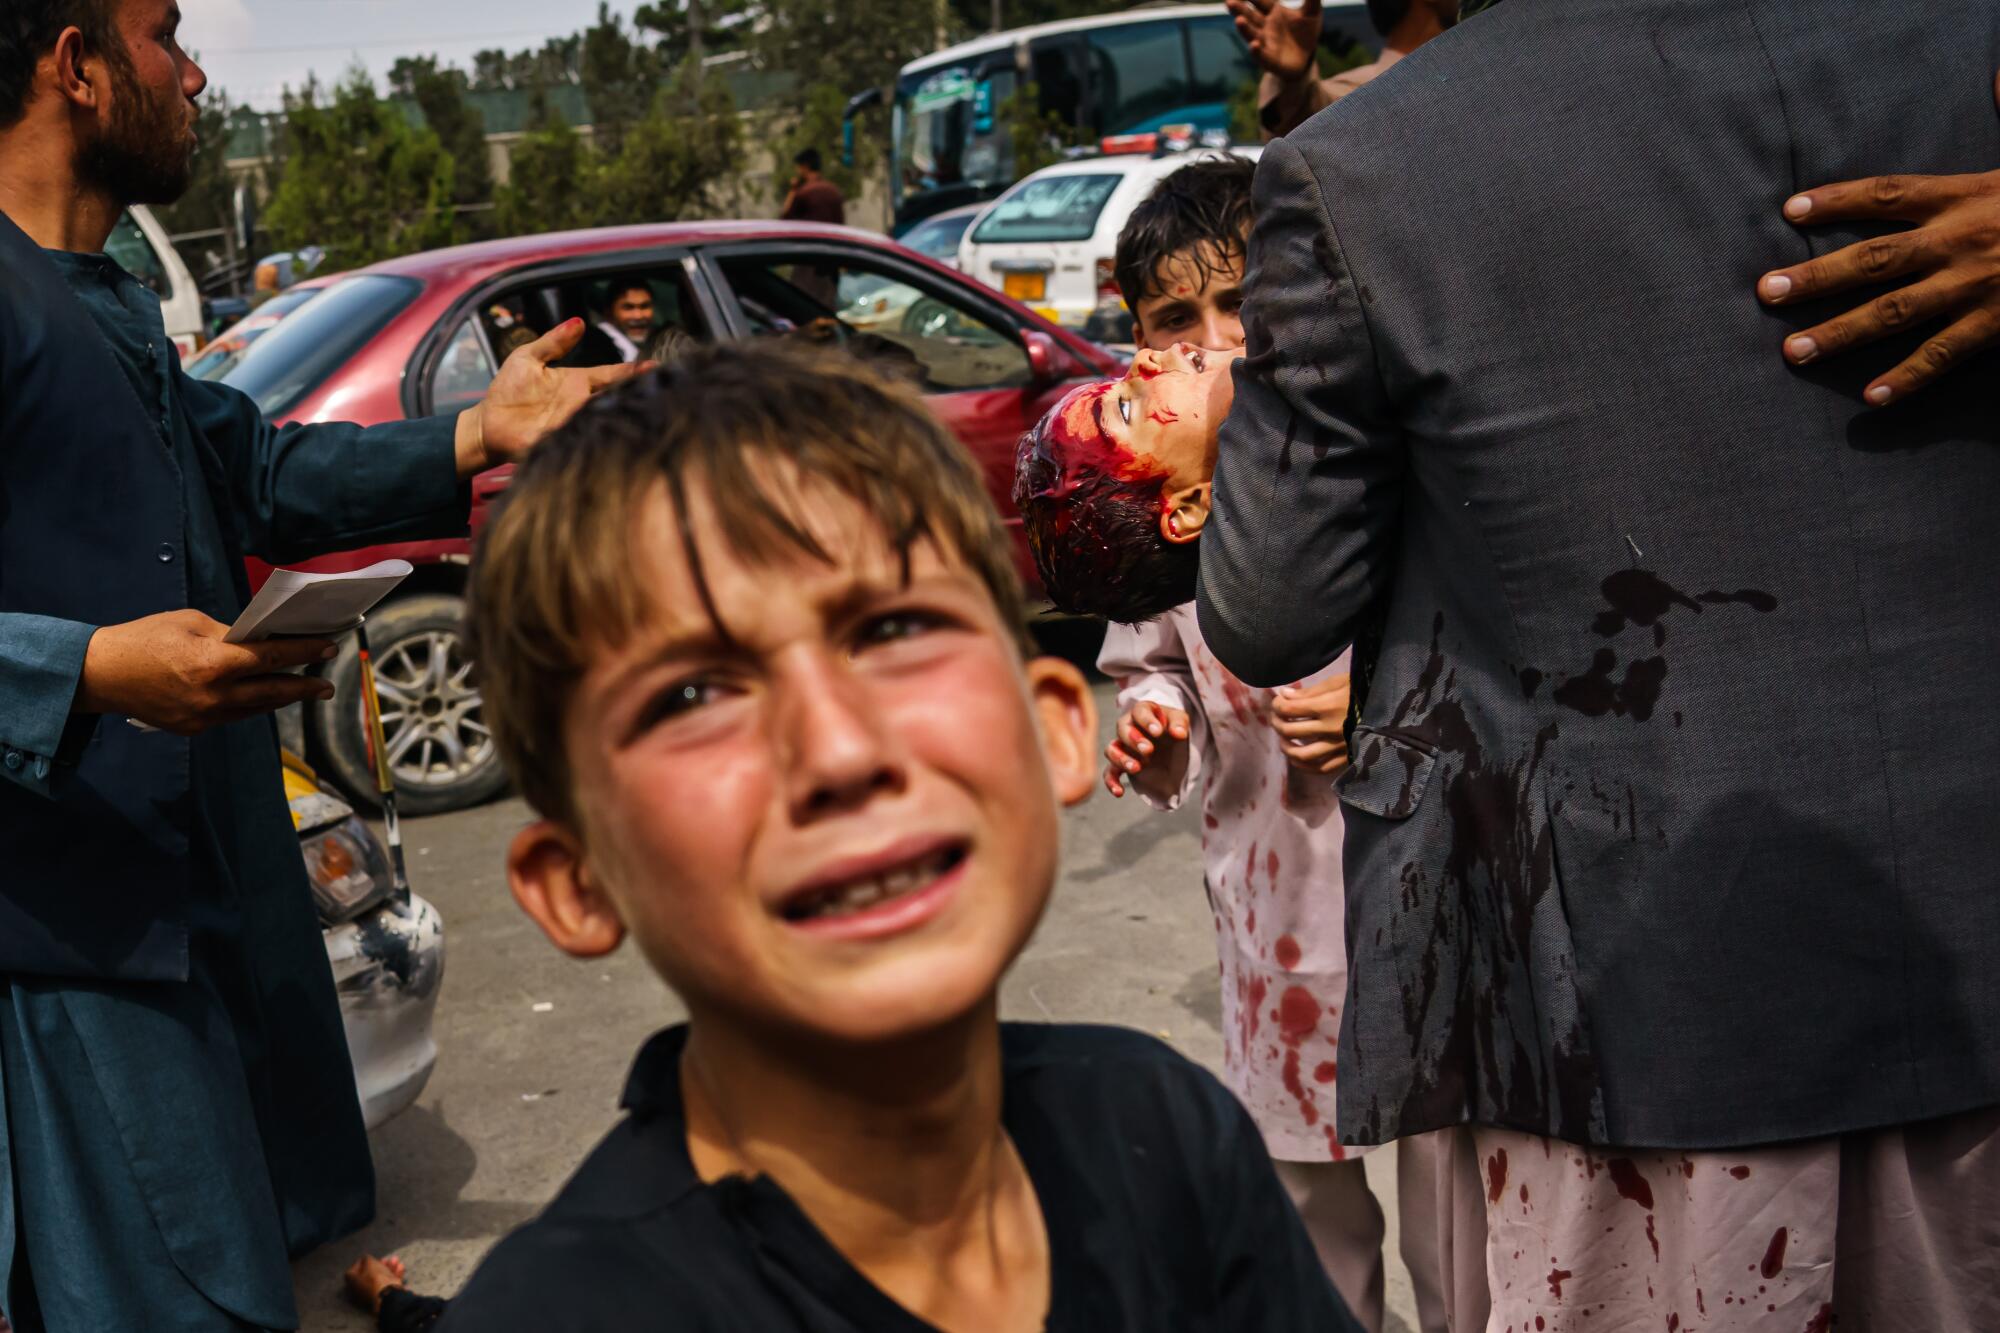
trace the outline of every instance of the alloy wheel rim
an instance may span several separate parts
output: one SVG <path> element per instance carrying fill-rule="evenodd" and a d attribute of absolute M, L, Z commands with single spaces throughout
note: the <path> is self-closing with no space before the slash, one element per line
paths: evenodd
<path fill-rule="evenodd" d="M 442 787 L 462 781 L 494 759 L 492 735 L 483 721 L 483 699 L 470 680 L 473 665 L 464 653 L 458 633 L 436 629 L 398 640 L 376 659 L 374 673 L 381 705 L 384 740 L 394 781 L 404 787 Z"/>

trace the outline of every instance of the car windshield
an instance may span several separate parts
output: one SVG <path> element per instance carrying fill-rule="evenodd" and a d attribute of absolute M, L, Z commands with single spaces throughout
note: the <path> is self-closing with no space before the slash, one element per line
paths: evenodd
<path fill-rule="evenodd" d="M 239 360 L 222 375 L 222 380 L 249 395 L 268 418 L 279 419 L 299 403 L 414 300 L 423 287 L 415 279 L 369 274 L 346 278 L 320 293 L 248 346 Z"/>
<path fill-rule="evenodd" d="M 972 234 L 974 243 L 1059 242 L 1087 240 L 1094 232 L 1101 210 L 1124 177 L 1114 174 L 1059 174 L 1030 178 L 996 203 Z"/>
<path fill-rule="evenodd" d="M 913 250 L 935 260 L 950 262 L 956 260 L 960 240 L 976 214 L 969 213 L 931 219 L 917 225 L 901 238 L 901 243 Z"/>

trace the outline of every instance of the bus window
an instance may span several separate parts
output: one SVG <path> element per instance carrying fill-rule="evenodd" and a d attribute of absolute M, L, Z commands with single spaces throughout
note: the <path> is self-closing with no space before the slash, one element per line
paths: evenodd
<path fill-rule="evenodd" d="M 1260 71 L 1246 44 L 1237 32 L 1231 17 L 1193 19 L 1188 25 L 1191 76 L 1190 101 L 1197 103 L 1226 103 L 1238 96 L 1246 83 L 1255 84 Z"/>
<path fill-rule="evenodd" d="M 1180 24 L 1170 22 L 1142 22 L 1088 32 L 1094 90 L 1097 96 L 1101 133 L 1108 135 L 1154 130 L 1187 110 L 1190 100 L 1187 73 L 1187 51 Z"/>
<path fill-rule="evenodd" d="M 1075 34 L 1036 39 L 1030 45 L 1031 80 L 1038 88 L 1039 110 L 1080 128 L 1095 129 L 1090 110 L 1086 105 L 1087 87 L 1082 43 Z"/>

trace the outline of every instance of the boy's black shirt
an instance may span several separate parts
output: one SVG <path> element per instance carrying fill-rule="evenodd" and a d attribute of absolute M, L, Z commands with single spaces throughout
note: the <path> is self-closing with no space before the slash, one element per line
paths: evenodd
<path fill-rule="evenodd" d="M 1164 1333 L 1187 1330 L 1359 1333 L 1332 1290 L 1247 1113 L 1212 1076 L 1149 1037 L 1110 1027 L 1003 1024 L 1004 1123 L 1031 1176 L 1048 1227 L 1052 1265 L 1051 1333 Z M 642 1329 L 822 1333 L 931 1333 L 933 1327 L 898 1306 L 845 1260 L 774 1181 L 737 1176 L 705 1185 L 694 1172 L 687 1149 L 678 1070 L 686 1028 L 657 1033 L 639 1054 L 622 1103 L 629 1112 L 539 1218 L 499 1243 L 453 1302 L 439 1333 L 551 1333 Z"/>

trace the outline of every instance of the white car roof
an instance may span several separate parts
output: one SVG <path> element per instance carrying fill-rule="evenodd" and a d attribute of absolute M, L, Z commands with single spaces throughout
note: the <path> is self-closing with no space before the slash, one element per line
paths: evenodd
<path fill-rule="evenodd" d="M 1094 155 L 1051 165 L 1029 175 L 1008 188 L 1001 197 L 1016 192 L 1030 181 L 1053 176 L 1111 174 L 1163 178 L 1191 162 L 1220 153 L 1225 152 L 1254 161 L 1262 157 L 1263 145 L 1233 145 L 1226 149 L 1198 148 L 1157 156 L 1144 153 Z"/>

